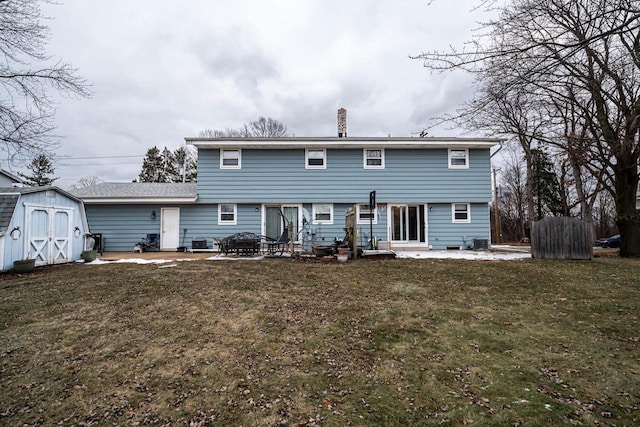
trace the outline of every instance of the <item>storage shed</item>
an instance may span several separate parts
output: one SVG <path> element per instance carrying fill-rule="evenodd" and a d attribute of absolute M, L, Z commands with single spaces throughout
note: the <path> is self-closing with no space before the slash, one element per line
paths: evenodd
<path fill-rule="evenodd" d="M 80 259 L 85 245 L 85 240 L 89 231 L 83 202 L 74 196 L 56 187 L 0 188 L 0 266 L 3 271 L 11 269 L 15 260 L 31 258 L 36 259 L 36 266 L 71 262 Z"/>

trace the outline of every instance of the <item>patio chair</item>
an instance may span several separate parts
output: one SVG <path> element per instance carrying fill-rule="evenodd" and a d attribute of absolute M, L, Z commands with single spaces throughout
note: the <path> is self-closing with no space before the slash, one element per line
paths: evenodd
<path fill-rule="evenodd" d="M 151 233 L 146 235 L 144 239 L 135 246 L 139 246 L 142 252 L 152 251 L 156 252 L 160 250 L 160 234 L 155 233 Z"/>
<path fill-rule="evenodd" d="M 285 229 L 282 234 L 278 239 L 267 239 L 265 243 L 266 247 L 266 253 L 269 255 L 275 255 L 279 252 L 280 257 L 283 254 L 287 244 L 289 243 L 288 230 Z"/>

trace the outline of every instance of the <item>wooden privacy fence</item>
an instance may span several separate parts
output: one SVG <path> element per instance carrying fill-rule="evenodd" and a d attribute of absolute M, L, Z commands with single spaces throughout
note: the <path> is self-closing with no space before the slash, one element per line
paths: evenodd
<path fill-rule="evenodd" d="M 591 228 L 589 224 L 576 218 L 564 217 L 549 217 L 533 223 L 531 245 L 533 258 L 554 259 L 592 259 L 593 253 L 593 243 L 592 239 Z"/>

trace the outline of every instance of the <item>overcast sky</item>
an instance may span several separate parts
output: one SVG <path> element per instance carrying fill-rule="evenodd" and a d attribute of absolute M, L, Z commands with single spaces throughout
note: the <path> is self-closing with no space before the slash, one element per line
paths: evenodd
<path fill-rule="evenodd" d="M 44 7 L 52 37 L 47 50 L 55 58 L 72 63 L 92 86 L 92 99 L 62 99 L 57 111 L 58 133 L 65 136 L 58 156 L 72 156 L 56 160 L 57 186 L 67 189 L 82 177 L 92 175 L 107 181 L 129 182 L 139 174 L 144 154 L 151 147 L 175 149 L 184 143 L 184 137 L 197 136 L 200 130 L 234 128 L 265 115 L 286 123 L 289 133 L 299 136 L 335 136 L 337 132 L 336 115 L 339 107 L 348 109 L 348 136 L 411 136 L 429 124 L 429 118 L 451 110 L 472 91 L 472 78 L 459 74 L 433 74 L 408 56 L 453 45 L 461 46 L 485 16 L 473 9 L 478 0 L 438 0 L 429 5 L 427 0 L 309 0 L 64 0 L 63 4 Z M 430 136 L 460 136 L 460 132 L 438 128 Z"/>

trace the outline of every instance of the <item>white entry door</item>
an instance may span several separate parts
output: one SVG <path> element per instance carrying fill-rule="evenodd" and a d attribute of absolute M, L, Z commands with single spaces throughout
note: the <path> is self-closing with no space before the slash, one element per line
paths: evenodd
<path fill-rule="evenodd" d="M 161 227 L 160 250 L 176 250 L 179 245 L 180 208 L 161 208 Z"/>
<path fill-rule="evenodd" d="M 72 209 L 52 207 L 27 206 L 26 214 L 27 234 L 27 241 L 25 257 L 36 258 L 36 265 L 43 265 L 69 262 L 71 259 L 71 244 L 72 240 L 71 235 L 71 229 L 73 213 Z"/>

